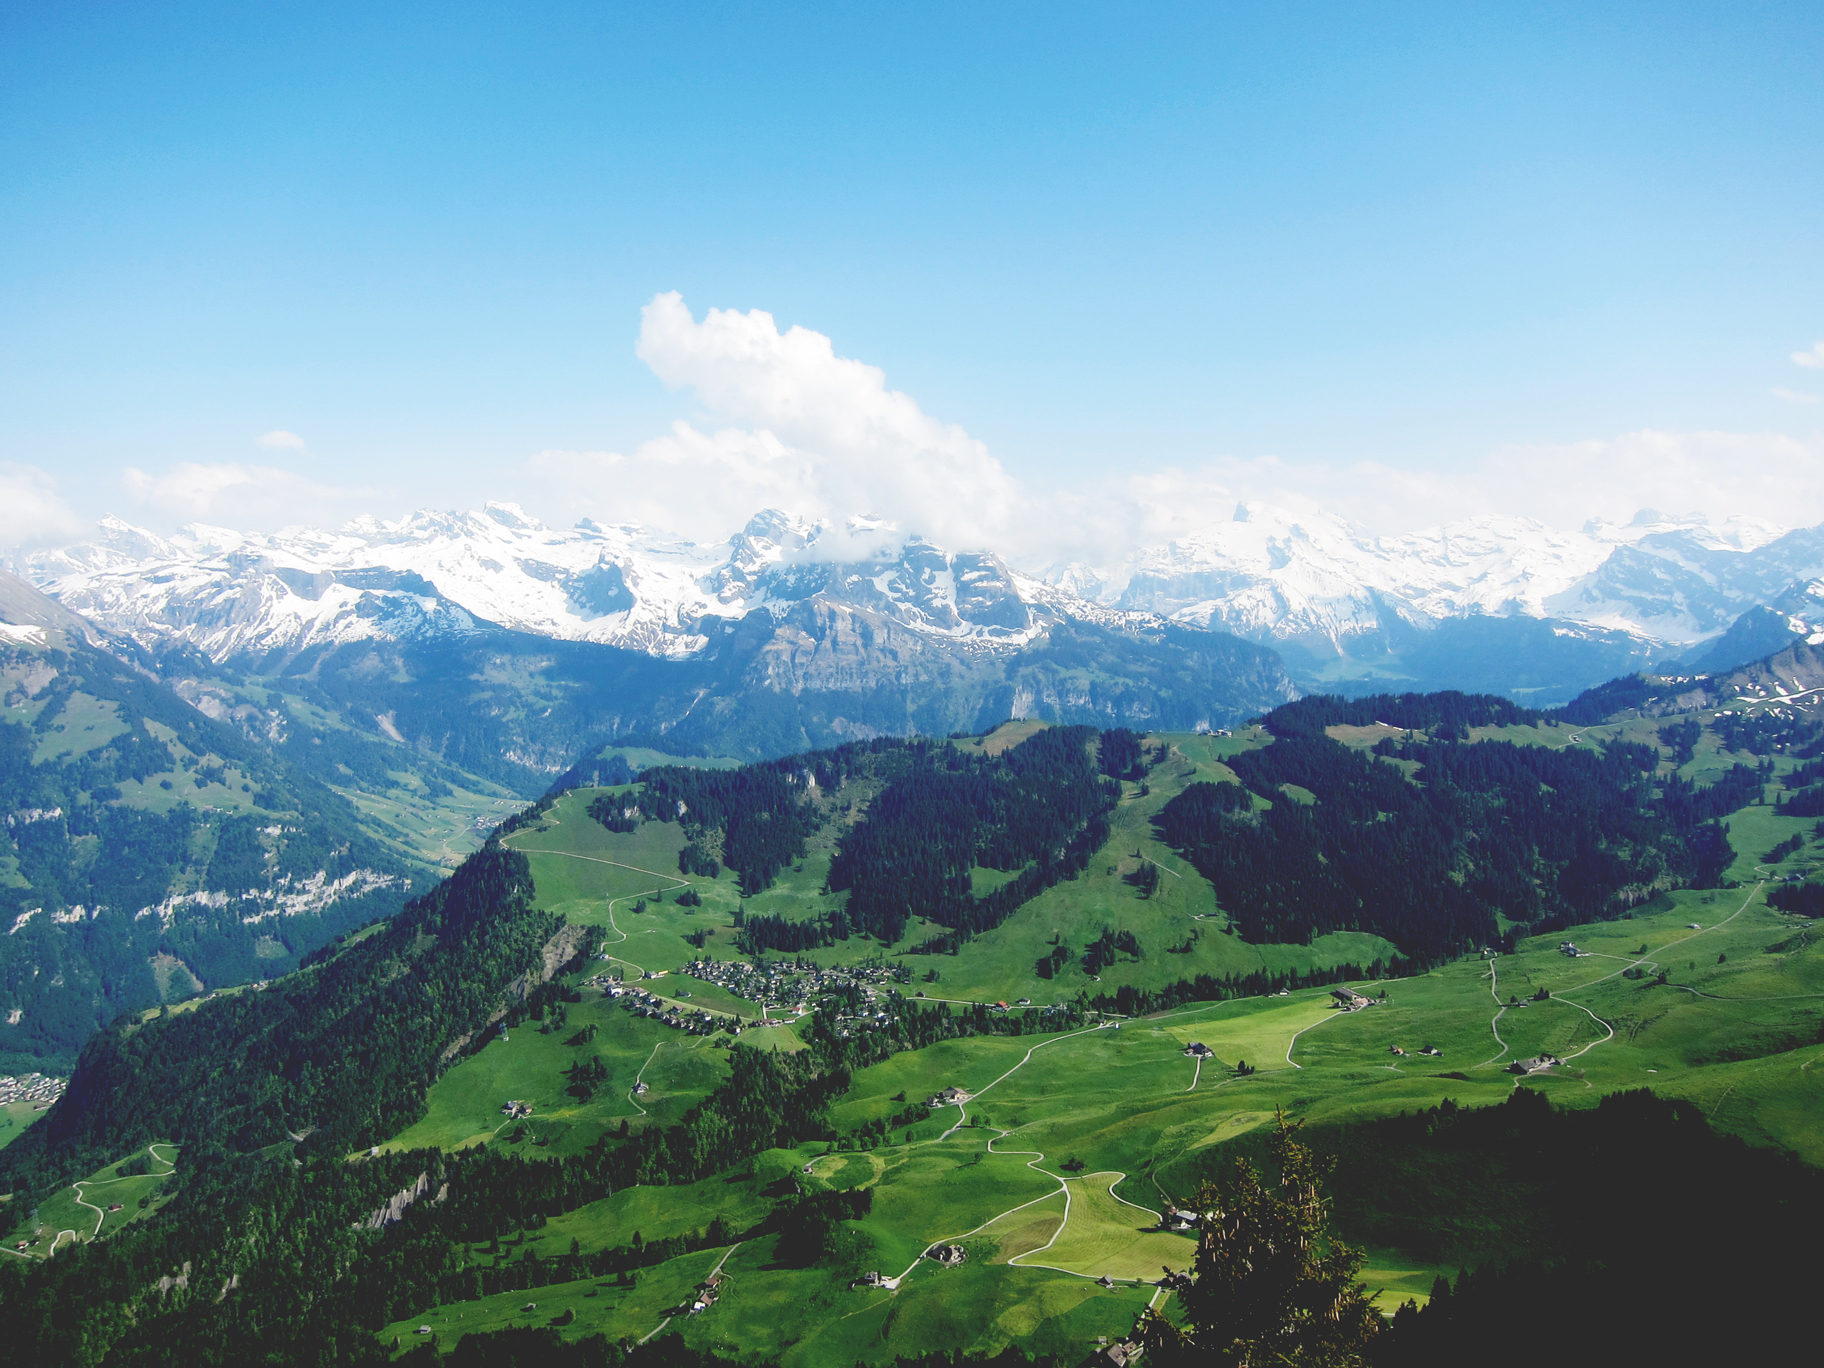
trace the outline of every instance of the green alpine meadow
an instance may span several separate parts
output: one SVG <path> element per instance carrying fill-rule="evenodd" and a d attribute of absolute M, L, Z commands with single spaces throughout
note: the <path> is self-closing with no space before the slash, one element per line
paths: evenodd
<path fill-rule="evenodd" d="M 125 1013 L 88 1039 L 57 1102 L 0 1149 L 10 1256 L 0 1268 L 3 1332 L 40 1361 L 243 1363 L 1067 1363 L 1140 1357 L 1159 1362 L 1446 1363 L 1480 1351 L 1516 1363 L 1571 1333 L 1606 1355 L 1732 1342 L 1734 1297 L 1798 1278 L 1779 1250 L 1821 1203 L 1824 958 L 1815 930 L 1820 821 L 1808 810 L 1824 728 L 1786 704 L 1655 712 L 1640 681 L 1621 681 L 1553 712 L 1465 694 L 1303 698 L 1225 736 L 1011 722 L 976 735 L 872 740 L 753 764 L 709 766 L 654 752 L 588 759 L 395 915 L 336 936 L 296 969 L 229 992 Z M 1739 1250 L 1707 1270 L 1701 1306 L 1657 1276 L 1666 1249 L 1698 1240 Z M 1514 1303 L 1549 1302 L 1553 1317 L 1514 1323 Z"/>

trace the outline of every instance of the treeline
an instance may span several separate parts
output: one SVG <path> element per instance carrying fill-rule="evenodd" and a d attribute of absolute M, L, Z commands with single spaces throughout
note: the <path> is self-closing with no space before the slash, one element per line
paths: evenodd
<path fill-rule="evenodd" d="M 1087 1007 L 1124 1016 L 1143 1016 L 1192 1003 L 1258 997 L 1275 993 L 1349 982 L 1372 981 L 1406 976 L 1414 971 L 1413 962 L 1396 957 L 1386 962 L 1377 959 L 1366 966 L 1350 964 L 1280 972 L 1254 971 L 1244 975 L 1230 974 L 1218 977 L 1202 974 L 1154 989 L 1140 989 L 1126 984 L 1112 994 L 1100 993 L 1085 1000 Z"/>
<path fill-rule="evenodd" d="M 890 943 L 901 938 L 913 915 L 971 934 L 992 927 L 1047 886 L 1081 871 L 1107 836 L 1106 816 L 1120 796 L 1115 784 L 1100 777 L 1089 749 L 1096 732 L 1086 727 L 1050 727 L 997 756 L 976 755 L 949 747 L 908 747 L 910 765 L 873 800 L 866 817 L 843 835 L 828 878 L 832 891 L 849 890 L 848 914 L 868 933 Z M 1007 885 L 979 900 L 972 894 L 970 870 L 978 866 L 1021 873 Z"/>
<path fill-rule="evenodd" d="M 610 1343 L 602 1333 L 572 1341 L 550 1326 L 525 1326 L 463 1335 L 453 1351 L 443 1356 L 434 1342 L 415 1346 L 396 1362 L 404 1368 L 594 1368 L 768 1368 L 764 1362 L 723 1358 L 711 1350 L 688 1347 L 677 1330 L 643 1343 L 629 1345 Z M 980 1356 L 945 1350 L 914 1358 L 900 1357 L 881 1368 L 1076 1368 L 1083 1356 L 1072 1352 L 1056 1357 L 1032 1358 L 1012 1345 L 993 1356 Z"/>
<path fill-rule="evenodd" d="M 858 989 L 847 1002 L 839 994 L 816 1009 L 807 1038 L 813 1052 L 832 1069 L 848 1073 L 882 1061 L 902 1051 L 921 1049 L 945 1040 L 977 1036 L 1015 1036 L 1056 1033 L 1079 1028 L 1089 1021 L 1088 1006 L 1082 999 L 1037 1009 L 1001 1011 L 980 1003 L 954 1010 L 947 1004 L 924 1004 L 904 997 L 886 1000 L 887 1022 L 849 1031 L 841 1018 L 860 1014 L 863 1006 Z"/>
<path fill-rule="evenodd" d="M 1778 885 L 1766 894 L 1768 904 L 1776 909 L 1813 918 L 1824 917 L 1824 884 L 1812 883 Z"/>
<path fill-rule="evenodd" d="M 1751 714 L 1732 712 L 1713 716 L 1707 724 L 1725 751 L 1742 751 L 1757 755 L 1771 755 L 1777 747 L 1800 758 L 1813 758 L 1824 753 L 1824 730 L 1817 721 L 1803 714 L 1776 715 L 1764 712 Z"/>
<path fill-rule="evenodd" d="M 756 956 L 769 952 L 795 954 L 805 950 L 821 948 L 849 939 L 856 929 L 845 911 L 840 908 L 804 921 L 792 921 L 775 914 L 743 913 L 736 935 L 737 945 L 744 954 Z"/>
<path fill-rule="evenodd" d="M 1313 695 L 1275 708 L 1260 720 L 1276 737 L 1320 736 L 1331 726 L 1371 726 L 1382 723 L 1397 729 L 1421 731 L 1441 726 L 1454 736 L 1472 727 L 1535 724 L 1550 719 L 1554 714 L 1522 707 L 1508 699 L 1492 695 L 1472 695 L 1454 691 L 1427 693 L 1381 694 L 1350 698 L 1333 695 Z"/>
<path fill-rule="evenodd" d="M 624 834 L 634 831 L 638 824 L 638 809 L 623 797 L 612 795 L 601 795 L 590 802 L 587 809 L 588 815 L 611 832 Z"/>
<path fill-rule="evenodd" d="M 634 801 L 647 819 L 680 822 L 700 852 L 703 835 L 720 832 L 723 863 L 739 874 L 743 896 L 753 896 L 768 887 L 781 869 L 803 857 L 806 839 L 816 832 L 823 819 L 809 799 L 813 787 L 837 788 L 846 769 L 837 753 L 821 753 L 815 756 L 744 766 L 735 770 L 708 770 L 685 767 L 657 767 L 646 770 Z"/>
<path fill-rule="evenodd" d="M 1617 743 L 1600 751 L 1385 738 L 1370 756 L 1329 739 L 1314 725 L 1337 711 L 1326 707 L 1307 714 L 1314 724 L 1228 760 L 1242 784 L 1193 784 L 1165 806 L 1157 823 L 1162 837 L 1204 874 L 1245 938 L 1254 942 L 1304 942 L 1331 931 L 1358 930 L 1384 935 L 1420 964 L 1436 963 L 1499 938 L 1497 913 L 1540 929 L 1617 915 L 1658 887 L 1713 886 L 1734 857 L 1717 817 L 1759 797 L 1761 777 L 1740 765 L 1705 790 L 1675 776 L 1658 779 L 1656 748 Z M 1469 716 L 1472 702 L 1459 695 L 1446 719 Z M 1293 786 L 1315 795 L 1316 803 L 1300 803 L 1286 793 Z M 1412 781 L 1388 759 L 1418 762 Z M 1252 794 L 1272 804 L 1257 811 Z"/>

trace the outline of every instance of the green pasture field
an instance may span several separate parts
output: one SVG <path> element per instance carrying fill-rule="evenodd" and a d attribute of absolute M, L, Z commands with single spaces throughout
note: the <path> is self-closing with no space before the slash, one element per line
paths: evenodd
<path fill-rule="evenodd" d="M 502 1329 L 512 1325 L 552 1325 L 569 1311 L 575 1319 L 564 1331 L 567 1338 L 605 1333 L 612 1339 L 639 1338 L 656 1329 L 666 1316 L 721 1259 L 725 1250 L 706 1250 L 677 1258 L 659 1266 L 638 1270 L 634 1287 L 618 1287 L 614 1278 L 590 1279 L 486 1297 L 432 1310 L 385 1327 L 379 1334 L 384 1343 L 399 1338 L 402 1348 L 410 1348 L 425 1337 L 416 1334 L 419 1326 L 429 1326 L 442 1348 L 451 1347 L 464 1333 Z M 510 1257 L 516 1250 L 503 1250 L 503 1257 Z"/>
<path fill-rule="evenodd" d="M 0 1108 L 0 1148 L 19 1138 L 27 1127 L 45 1113 L 35 1110 L 37 1104 L 22 1101 L 7 1104 Z"/>
<path fill-rule="evenodd" d="M 433 798 L 418 779 L 404 770 L 390 773 L 399 786 L 380 791 L 352 786 L 331 786 L 361 813 L 368 831 L 406 857 L 445 869 L 452 868 L 482 844 L 489 828 L 523 805 L 520 799 L 502 796 L 505 791 L 489 785 L 475 790 L 454 788 L 446 797 Z"/>
<path fill-rule="evenodd" d="M 17 1217 L 5 1239 L 9 1246 L 22 1239 L 32 1242 L 27 1255 L 43 1257 L 73 1243 L 85 1243 L 111 1233 L 158 1210 L 165 1202 L 159 1195 L 164 1179 L 174 1172 L 178 1146 L 159 1141 L 96 1170 L 92 1175 L 54 1193 L 38 1205 L 35 1223 L 29 1209 L 8 1213 Z M 116 1171 L 143 1153 L 148 1158 L 148 1173 L 123 1177 Z M 149 1199 L 144 1209 L 139 1204 L 141 1199 Z M 118 1211 L 108 1209 L 118 1204 Z"/>
<path fill-rule="evenodd" d="M 693 1036 L 634 1015 L 594 990 L 585 990 L 582 1003 L 569 1004 L 566 1024 L 544 1035 L 536 1022 L 526 1021 L 449 1069 L 428 1091 L 426 1116 L 382 1147 L 391 1150 L 435 1147 L 453 1150 L 483 1143 L 532 1158 L 582 1152 L 625 1119 L 632 1127 L 674 1123 L 728 1075 L 727 1052 L 716 1047 L 716 1037 Z M 594 1055 L 609 1068 L 609 1080 L 586 1103 L 569 1094 L 567 1069 Z M 532 1103 L 532 1117 L 522 1123 L 507 1121 L 501 1110 L 509 1099 Z M 598 1029 L 594 1041 L 571 1043 L 592 1024 Z M 636 1100 L 630 1093 L 638 1080 L 650 1089 Z"/>
<path fill-rule="evenodd" d="M 1232 935 L 1207 881 L 1153 834 L 1152 821 L 1168 800 L 1193 782 L 1234 778 L 1221 759 L 1264 741 L 1252 734 L 1228 738 L 1191 734 L 1147 738 L 1173 747 L 1166 763 L 1153 769 L 1145 798 L 1132 783 L 1112 819 L 1112 837 L 1084 875 L 1050 889 L 1018 910 L 1006 923 L 967 942 L 956 955 L 903 957 L 929 999 L 967 1002 L 1030 999 L 1041 1005 L 1129 985 L 1147 988 L 1195 976 L 1279 972 L 1388 959 L 1396 952 L 1392 943 L 1367 933 L 1343 932 L 1319 937 L 1310 945 L 1252 945 Z M 611 833 L 587 815 L 587 806 L 603 789 L 578 789 L 561 797 L 538 824 L 509 835 L 508 843 L 531 857 L 538 903 L 573 920 L 611 928 L 608 949 L 631 979 L 644 970 L 673 970 L 695 958 L 743 959 L 735 944 L 734 915 L 738 908 L 803 921 L 842 907 L 847 895 L 824 893 L 832 847 L 813 848 L 763 892 L 743 903 L 731 871 L 712 879 L 679 875 L 676 860 L 686 838 L 676 823 L 644 822 L 632 833 Z M 819 965 L 851 964 L 902 951 L 942 929 L 919 921 L 894 948 L 860 937 L 803 954 Z M 1093 981 L 1081 966 L 1081 952 L 1106 929 L 1132 931 L 1142 947 L 1142 959 L 1121 958 Z M 751 1016 L 755 1009 L 706 985 L 689 987 L 694 1004 Z M 1054 936 L 1070 947 L 1073 955 L 1054 980 L 1039 980 L 1033 966 L 1054 947 Z M 1147 860 L 1160 867 L 1159 885 L 1148 899 L 1126 880 Z M 697 890 L 704 904 L 692 910 L 675 905 L 676 892 L 688 886 Z M 979 870 L 977 882 L 985 888 L 1011 877 L 1010 872 Z M 701 931 L 709 936 L 700 950 L 684 938 Z M 1009 733 L 1004 726 L 983 745 Z M 630 910 L 643 899 L 646 912 Z"/>
<path fill-rule="evenodd" d="M 1817 1075 L 1824 964 L 1806 923 L 1767 909 L 1758 888 L 1674 894 L 1672 908 L 1522 941 L 1512 955 L 1459 961 L 1425 974 L 1358 987 L 1387 999 L 1351 1013 L 1332 1009 L 1328 990 L 1207 1004 L 1056 1036 L 952 1040 L 860 1070 L 832 1115 L 839 1132 L 900 1111 L 947 1086 L 973 1093 L 964 1104 L 925 1113 L 875 1149 L 833 1152 L 821 1142 L 767 1156 L 685 1189 L 637 1189 L 554 1221 L 540 1235 L 593 1248 L 704 1227 L 719 1214 L 736 1230 L 752 1226 L 787 1172 L 814 1187 L 873 1188 L 867 1266 L 907 1278 L 896 1291 L 851 1289 L 834 1270 L 772 1267 L 763 1241 L 735 1251 L 730 1289 L 715 1309 L 674 1325 L 691 1344 L 779 1355 L 789 1363 L 880 1361 L 914 1346 L 989 1350 L 1006 1343 L 1091 1346 L 1094 1334 L 1124 1334 L 1153 1289 L 1101 1290 L 1090 1273 L 1136 1278 L 1171 1260 L 1155 1244 L 1189 1254 L 1185 1238 L 1148 1230 L 1147 1210 L 1190 1201 L 1200 1179 L 1223 1173 L 1237 1144 L 1257 1142 L 1278 1111 L 1320 1127 L 1436 1106 L 1497 1104 L 1518 1087 L 1540 1088 L 1562 1106 L 1593 1106 L 1605 1092 L 1643 1086 L 1696 1100 L 1723 1129 L 1824 1158 Z M 1375 1246 L 1363 1276 L 1384 1307 L 1425 1294 L 1441 1267 L 1410 1251 Z M 957 1240 L 971 1252 L 965 1265 L 947 1270 L 918 1257 L 932 1242 Z M 1504 1066 L 1546 1049 L 1567 1063 L 1522 1079 Z M 1182 1049 L 1194 1039 L 1217 1052 L 1199 1071 Z M 1501 1256 L 1497 1224 L 1473 1257 Z M 1073 1221 L 1060 1228 L 1063 1183 L 1071 1188 Z M 1575 959 L 1558 952 L 1565 938 L 1591 953 Z M 614 1332 L 645 1334 L 656 1317 Z M 1237 1075 L 1240 1058 L 1260 1072 Z"/>
<path fill-rule="evenodd" d="M 1118 1173 L 1092 1173 L 1069 1182 L 1070 1209 L 1053 1243 L 1009 1261 L 1020 1266 L 1046 1266 L 1090 1276 L 1132 1281 L 1156 1280 L 1165 1266 L 1179 1272 L 1189 1267 L 1197 1245 L 1185 1235 L 1157 1229 L 1160 1212 L 1120 1199 L 1112 1189 L 1127 1175 Z"/>
<path fill-rule="evenodd" d="M 72 693 L 48 729 L 39 735 L 32 763 L 41 765 L 63 756 L 80 755 L 99 748 L 131 729 L 130 724 L 121 718 L 117 704 L 78 691 Z"/>
<path fill-rule="evenodd" d="M 1111 838 L 1081 876 L 1052 887 L 1016 911 L 1007 921 L 967 942 L 956 955 L 906 957 L 929 997 L 990 1002 L 1028 997 L 1041 1004 L 1072 999 L 1080 992 L 1110 992 L 1126 984 L 1147 989 L 1205 973 L 1216 977 L 1388 960 L 1396 951 L 1392 943 L 1367 933 L 1345 932 L 1318 937 L 1311 945 L 1252 945 L 1225 931 L 1228 923 L 1207 880 L 1154 835 L 1153 822 L 1166 803 L 1192 783 L 1235 781 L 1222 759 L 1263 743 L 1265 736 L 1257 729 L 1232 738 L 1180 733 L 1149 736 L 1146 744 L 1169 743 L 1168 759 L 1149 772 L 1146 797 L 1131 783 L 1111 818 Z M 1133 932 L 1144 954 L 1138 961 L 1122 956 L 1093 981 L 1080 964 L 1082 951 L 1106 929 Z M 1061 942 L 1074 953 L 1055 979 L 1039 980 L 1033 966 Z M 1159 883 L 1149 898 L 1127 881 L 1146 862 L 1158 867 Z M 932 969 L 940 976 L 934 985 L 921 982 Z"/>

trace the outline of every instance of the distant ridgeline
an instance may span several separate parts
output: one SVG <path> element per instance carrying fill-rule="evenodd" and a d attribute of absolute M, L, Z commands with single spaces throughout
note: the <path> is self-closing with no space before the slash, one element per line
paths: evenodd
<path fill-rule="evenodd" d="M 1280 707 L 1262 719 L 1276 742 L 1227 761 L 1242 783 L 1196 783 L 1165 805 L 1158 823 L 1162 836 L 1213 883 L 1219 902 L 1251 942 L 1299 942 L 1335 930 L 1373 931 L 1392 940 L 1422 965 L 1448 959 L 1475 945 L 1502 942 L 1497 912 L 1534 933 L 1564 924 L 1611 917 L 1671 887 L 1713 887 L 1734 857 L 1718 819 L 1760 798 L 1767 772 L 1739 764 L 1705 789 L 1673 775 L 1658 776 L 1658 748 L 1630 743 L 1563 750 L 1493 741 L 1463 744 L 1470 727 L 1530 723 L 1563 716 L 1521 709 L 1501 698 L 1445 693 L 1345 700 L 1320 696 Z M 1326 726 L 1388 724 L 1371 755 L 1325 736 Z M 1316 802 L 1291 801 L 1286 785 L 1307 791 Z M 1411 780 L 1395 761 L 1416 763 Z"/>
<path fill-rule="evenodd" d="M 997 925 L 1041 890 L 1080 871 L 1108 837 L 1107 815 L 1119 797 L 1118 783 L 1100 773 L 1093 743 L 1099 734 L 1090 727 L 1055 727 L 994 756 L 971 753 L 949 742 L 882 738 L 726 772 L 670 767 L 645 770 L 637 795 L 597 807 L 597 818 L 618 826 L 629 804 L 649 819 L 680 821 L 690 841 L 679 862 L 686 873 L 714 873 L 717 860 L 739 873 L 744 894 L 763 891 L 785 866 L 803 857 L 807 841 L 845 816 L 854 804 L 851 781 L 868 781 L 865 817 L 842 831 L 831 863 L 829 888 L 850 893 L 841 916 L 805 925 L 771 917 L 747 917 L 741 935 L 750 952 L 768 949 L 795 951 L 858 933 L 896 942 L 914 915 L 966 936 Z M 977 867 L 1016 873 L 1013 879 L 985 897 L 973 895 L 970 870 Z"/>
<path fill-rule="evenodd" d="M 101 651 L 73 642 L 66 648 L 0 644 L 0 684 L 8 703 L 0 722 L 0 932 L 0 1070 L 31 1066 L 24 1060 L 70 1058 L 94 1029 L 121 1010 L 186 996 L 199 988 L 288 972 L 309 951 L 342 931 L 395 911 L 405 898 L 405 867 L 361 831 L 349 803 L 233 728 L 206 716 L 163 685 Z"/>

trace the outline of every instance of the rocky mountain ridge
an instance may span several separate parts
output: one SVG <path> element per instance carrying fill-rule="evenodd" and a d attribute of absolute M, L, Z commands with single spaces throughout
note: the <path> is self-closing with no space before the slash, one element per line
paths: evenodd
<path fill-rule="evenodd" d="M 461 643 L 502 631 L 612 646 L 668 661 L 706 660 L 736 637 L 754 647 L 755 684 L 781 690 L 873 687 L 1019 654 L 1067 620 L 1125 633 L 1156 634 L 1165 624 L 1235 635 L 1281 652 L 1302 687 L 1385 687 L 1395 683 L 1511 690 L 1544 702 L 1638 667 L 1703 658 L 1716 641 L 1718 669 L 1740 662 L 1743 645 L 1782 645 L 1769 619 L 1737 643 L 1726 638 L 1738 619 L 1824 573 L 1824 528 L 1786 529 L 1747 519 L 1710 520 L 1643 510 L 1626 526 L 1596 522 L 1566 533 L 1522 517 L 1484 517 L 1399 536 L 1372 536 L 1335 514 L 1242 503 L 1231 521 L 1099 569 L 1079 561 L 1028 574 L 989 551 L 952 551 L 865 517 L 838 526 L 765 510 L 723 543 L 700 545 L 639 527 L 586 521 L 551 530 L 511 503 L 465 513 L 420 512 L 392 522 L 363 517 L 338 530 L 255 535 L 197 524 L 168 539 L 109 517 L 91 541 L 22 558 L 18 568 L 65 606 L 155 651 L 178 641 L 217 661 L 283 658 L 360 641 Z"/>

